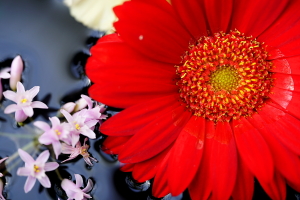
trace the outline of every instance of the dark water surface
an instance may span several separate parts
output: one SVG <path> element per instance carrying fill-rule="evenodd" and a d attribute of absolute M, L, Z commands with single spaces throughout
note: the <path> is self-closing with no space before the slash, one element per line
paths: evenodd
<path fill-rule="evenodd" d="M 35 86 L 40 86 L 40 91 L 36 100 L 42 101 L 49 106 L 48 110 L 36 110 L 32 120 L 40 120 L 48 122 L 48 117 L 55 116 L 63 102 L 74 101 L 78 99 L 81 93 L 85 93 L 90 81 L 84 75 L 83 66 L 88 55 L 89 48 L 101 33 L 90 30 L 74 20 L 69 14 L 68 9 L 58 0 L 0 0 L 0 68 L 8 67 L 15 55 L 21 55 L 25 66 L 22 81 L 27 90 Z M 108 200 L 150 200 L 151 188 L 147 189 L 151 182 L 138 187 L 130 180 L 130 174 L 118 171 L 119 164 L 115 158 L 100 151 L 99 146 L 104 139 L 99 132 L 96 140 L 90 140 L 90 152 L 99 162 L 88 168 L 81 156 L 74 160 L 60 165 L 58 170 L 47 174 L 51 180 L 52 188 L 46 190 L 37 181 L 34 187 L 29 193 L 25 194 L 23 189 L 26 177 L 16 176 L 17 168 L 25 165 L 16 152 L 18 148 L 23 148 L 35 158 L 46 146 L 36 146 L 35 139 L 40 131 L 33 126 L 32 121 L 27 121 L 26 125 L 20 128 L 16 125 L 13 115 L 5 115 L 2 110 L 12 102 L 5 100 L 1 102 L 0 117 L 0 158 L 11 156 L 6 163 L 6 171 L 2 164 L 0 170 L 6 176 L 2 179 L 5 183 L 4 196 L 12 200 L 40 200 L 57 199 L 58 195 L 62 199 L 66 199 L 60 188 L 61 178 L 74 178 L 74 174 L 79 174 L 83 176 L 85 181 L 90 177 L 95 184 L 91 194 L 93 199 Z M 254 199 L 268 199 L 261 189 L 257 187 Z M 188 193 L 175 197 L 165 198 L 165 200 L 189 200 Z M 296 199 L 295 194 L 291 190 L 287 199 Z M 8 81 L 2 80 L 6 91 L 8 88 Z M 60 156 L 58 162 L 68 157 Z M 127 186 L 132 185 L 133 191 Z M 147 190 L 142 192 L 135 192 L 139 190 Z"/>

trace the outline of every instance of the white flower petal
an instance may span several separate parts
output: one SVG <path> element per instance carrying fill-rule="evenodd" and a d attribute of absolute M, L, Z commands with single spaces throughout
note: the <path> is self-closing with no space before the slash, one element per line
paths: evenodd
<path fill-rule="evenodd" d="M 11 77 L 12 76 L 8 73 L 10 70 L 10 68 L 5 68 L 1 70 L 0 73 L 0 78 L 7 79 Z"/>
<path fill-rule="evenodd" d="M 62 109 L 59 111 L 62 113 L 69 123 L 73 123 L 73 121 L 74 121 L 72 116 L 66 111 Z"/>
<path fill-rule="evenodd" d="M 78 134 L 72 134 L 72 146 L 74 147 L 76 145 L 80 138 Z"/>
<path fill-rule="evenodd" d="M 96 125 L 98 121 L 99 120 L 90 120 L 86 122 L 85 121 L 85 125 L 89 128 L 90 128 Z"/>
<path fill-rule="evenodd" d="M 12 104 L 8 106 L 7 106 L 4 111 L 5 114 L 10 114 L 8 113 L 17 112 L 15 111 L 22 109 L 16 104 Z"/>
<path fill-rule="evenodd" d="M 15 120 L 18 122 L 22 122 L 26 120 L 28 116 L 26 115 L 22 109 L 21 110 L 17 110 L 15 113 Z"/>
<path fill-rule="evenodd" d="M 25 93 L 25 89 L 22 83 L 21 82 L 17 82 L 17 93 Z"/>
<path fill-rule="evenodd" d="M 17 103 L 17 94 L 15 92 L 8 90 L 4 92 L 3 91 L 3 96 L 7 99 L 8 99 Z"/>
<path fill-rule="evenodd" d="M 76 185 L 78 188 L 82 187 L 83 183 L 83 181 L 82 177 L 78 174 L 73 174 L 75 175 Z"/>
<path fill-rule="evenodd" d="M 17 174 L 19 176 L 30 176 L 31 172 L 31 170 L 25 167 L 20 167 L 19 169 L 18 167 Z"/>
<path fill-rule="evenodd" d="M 94 185 L 91 179 L 88 179 L 88 181 L 87 186 L 83 189 L 81 190 L 85 193 L 87 193 L 91 191 Z"/>
<path fill-rule="evenodd" d="M 40 87 L 38 86 L 34 86 L 34 87 L 27 91 L 26 92 L 32 99 L 37 95 L 40 89 Z"/>
<path fill-rule="evenodd" d="M 123 3 L 126 0 L 81 0 L 77 2 L 72 4 L 71 3 L 70 9 L 71 15 L 77 20 L 87 26 L 94 29 L 102 31 L 108 31 L 112 29 L 113 28 L 112 24 L 116 19 L 115 13 L 114 15 L 112 8 Z"/>
<path fill-rule="evenodd" d="M 53 149 L 56 156 L 56 159 L 58 159 L 58 156 L 61 152 L 61 143 L 58 141 L 56 141 L 52 143 Z"/>
<path fill-rule="evenodd" d="M 49 150 L 46 150 L 41 153 L 40 154 L 36 160 L 37 163 L 46 163 L 46 162 L 48 159 L 50 155 Z"/>
<path fill-rule="evenodd" d="M 52 127 L 55 127 L 59 125 L 60 124 L 60 120 L 56 117 L 50 117 L 49 120 L 51 121 Z"/>
<path fill-rule="evenodd" d="M 91 139 L 95 139 L 96 137 L 95 133 L 93 131 L 86 127 L 82 127 L 81 130 L 82 128 L 81 134 L 86 136 L 90 138 Z"/>
<path fill-rule="evenodd" d="M 33 110 L 34 109 L 30 106 L 25 106 L 23 107 L 22 108 L 22 109 L 27 116 L 32 117 L 34 113 Z"/>
<path fill-rule="evenodd" d="M 41 144 L 49 145 L 53 143 L 55 140 L 55 138 L 51 135 L 49 133 L 45 133 L 38 138 L 40 139 L 38 139 Z"/>
<path fill-rule="evenodd" d="M 45 132 L 51 129 L 49 125 L 50 124 L 48 124 L 45 122 L 41 121 L 37 121 L 33 123 L 35 126 L 45 131 Z"/>
<path fill-rule="evenodd" d="M 18 153 L 22 160 L 26 163 L 31 164 L 35 162 L 34 160 L 28 153 L 21 149 L 18 149 Z"/>
<path fill-rule="evenodd" d="M 48 177 L 49 176 L 45 176 L 41 177 L 40 179 L 38 179 L 42 186 L 46 188 L 50 188 L 51 187 L 51 183 Z"/>
<path fill-rule="evenodd" d="M 35 101 L 31 103 L 31 107 L 33 108 L 48 109 L 48 106 L 44 103 L 39 101 Z"/>
<path fill-rule="evenodd" d="M 36 181 L 36 178 L 31 176 L 28 176 L 28 177 L 25 183 L 24 188 L 25 193 L 28 193 L 33 187 Z"/>
<path fill-rule="evenodd" d="M 49 162 L 45 164 L 44 169 L 46 171 L 52 171 L 58 168 L 59 166 L 60 165 L 56 162 Z"/>
<path fill-rule="evenodd" d="M 85 100 L 87 104 L 89 109 L 92 109 L 93 105 L 93 103 L 90 97 L 89 97 L 85 95 L 81 95 L 81 98 Z"/>

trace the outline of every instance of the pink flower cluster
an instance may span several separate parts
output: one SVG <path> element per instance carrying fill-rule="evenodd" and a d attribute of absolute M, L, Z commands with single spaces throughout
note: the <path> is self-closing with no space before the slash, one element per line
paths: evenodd
<path fill-rule="evenodd" d="M 41 144 L 48 145 L 52 145 L 56 159 L 61 153 L 66 154 L 70 154 L 68 159 L 61 162 L 62 163 L 73 159 L 80 155 L 89 166 L 93 166 L 93 162 L 99 162 L 88 153 L 89 145 L 86 144 L 89 138 L 94 140 L 96 136 L 94 129 L 97 123 L 101 124 L 103 119 L 108 117 L 102 113 L 105 111 L 105 105 L 94 102 L 87 95 L 81 95 L 80 99 L 74 103 L 70 102 L 62 106 L 59 117 L 65 117 L 63 120 L 57 117 L 49 117 L 51 127 L 48 123 L 41 121 L 37 121 L 32 123 L 37 127 L 43 131 L 38 140 Z M 2 92 L 2 84 L 0 87 L 0 100 L 3 95 L 7 99 L 16 103 L 10 104 L 3 110 L 7 114 L 15 112 L 15 120 L 19 123 L 24 122 L 28 117 L 32 117 L 34 113 L 33 109 L 36 108 L 48 109 L 47 105 L 42 102 L 33 100 L 40 90 L 38 85 L 29 90 L 25 90 L 24 85 L 20 82 L 23 69 L 23 61 L 19 55 L 13 60 L 11 68 L 6 68 L 0 71 L 0 84 L 1 84 L 1 78 L 10 78 L 10 86 L 13 91 L 9 90 Z M 25 163 L 25 167 L 20 167 L 17 171 L 17 175 L 22 176 L 27 176 L 24 188 L 25 193 L 29 192 L 33 187 L 37 179 L 44 188 L 51 188 L 51 182 L 45 172 L 57 169 L 60 165 L 56 162 L 47 162 L 51 153 L 48 150 L 44 151 L 35 159 L 22 149 L 18 149 L 18 154 Z M 82 176 L 75 174 L 76 184 L 65 178 L 61 184 L 69 199 L 84 200 L 92 197 L 87 194 L 93 187 L 93 183 L 89 178 L 87 186 L 83 189 L 80 188 L 83 184 Z M 0 178 L 0 200 L 6 200 L 2 195 L 3 183 Z M 85 137 L 83 145 L 81 145 L 80 138 L 81 135 Z M 0 164 L 8 158 L 7 157 L 0 160 Z M 3 173 L 0 173 L 0 177 L 2 177 Z M 8 73 L 10 70 L 11 74 Z"/>
<path fill-rule="evenodd" d="M 52 128 L 46 123 L 42 121 L 38 121 L 34 122 L 35 126 L 43 130 L 44 132 L 39 138 L 39 143 L 47 145 L 53 144 L 52 145 L 57 159 L 60 153 L 71 154 L 69 160 L 70 160 L 76 157 L 80 154 L 84 157 L 86 161 L 89 160 L 89 154 L 87 153 L 88 145 L 85 144 L 87 140 L 86 139 L 82 148 L 79 140 L 81 135 L 85 136 L 91 139 L 95 139 L 96 135 L 93 130 L 96 124 L 108 116 L 102 114 L 105 110 L 104 105 L 95 105 L 93 108 L 93 104 L 92 99 L 85 95 L 81 95 L 82 99 L 85 101 L 89 108 L 83 108 L 71 115 L 71 114 L 62 108 L 60 111 L 66 119 L 68 121 L 61 123 L 58 117 L 49 118 L 52 124 Z M 90 161 L 88 161 L 87 164 L 92 165 Z M 64 147 L 62 153 L 62 146 Z M 95 159 L 91 159 L 95 161 Z"/>

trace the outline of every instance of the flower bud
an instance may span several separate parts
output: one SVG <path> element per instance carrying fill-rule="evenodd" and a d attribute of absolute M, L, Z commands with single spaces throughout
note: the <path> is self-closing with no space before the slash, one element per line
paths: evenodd
<path fill-rule="evenodd" d="M 19 55 L 15 57 L 12 62 L 11 67 L 11 73 L 10 84 L 10 88 L 14 91 L 16 90 L 16 86 L 18 81 L 21 81 L 21 77 L 23 70 L 23 62 L 20 56 Z"/>

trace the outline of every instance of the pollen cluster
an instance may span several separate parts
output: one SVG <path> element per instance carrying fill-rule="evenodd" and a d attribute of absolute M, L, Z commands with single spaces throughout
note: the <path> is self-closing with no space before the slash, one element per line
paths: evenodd
<path fill-rule="evenodd" d="M 181 64 L 175 68 L 178 78 L 176 83 L 179 87 L 180 96 L 182 101 L 186 106 L 194 115 L 203 117 L 214 122 L 223 121 L 230 121 L 233 119 L 238 119 L 242 116 L 250 116 L 261 108 L 267 99 L 273 82 L 271 70 L 273 66 L 272 62 L 267 60 L 268 54 L 266 50 L 266 45 L 257 41 L 251 37 L 247 37 L 242 33 L 236 30 L 228 33 L 221 32 L 199 38 L 195 43 L 189 45 L 189 50 L 185 52 Z"/>

